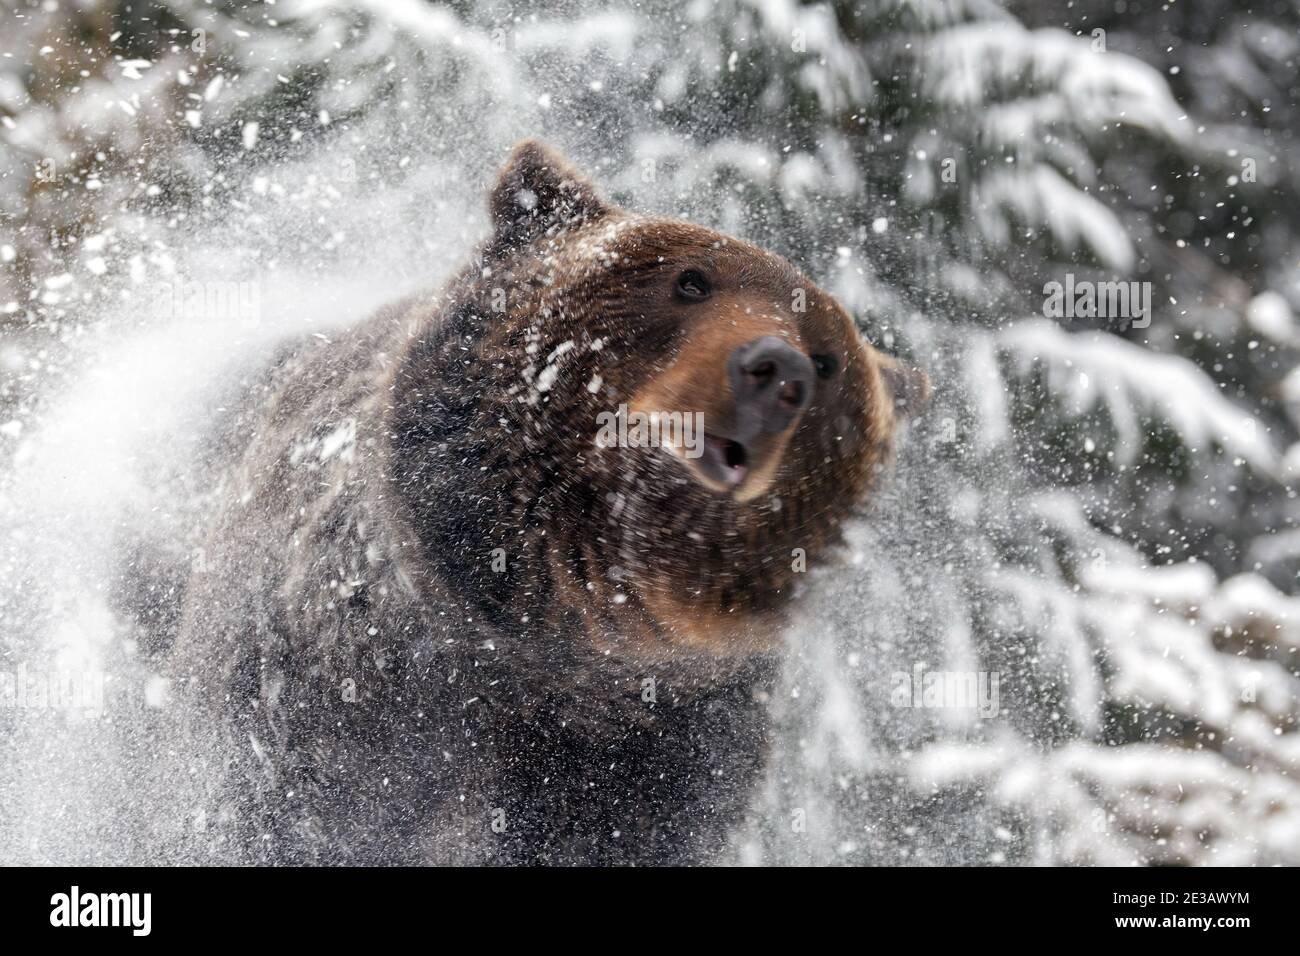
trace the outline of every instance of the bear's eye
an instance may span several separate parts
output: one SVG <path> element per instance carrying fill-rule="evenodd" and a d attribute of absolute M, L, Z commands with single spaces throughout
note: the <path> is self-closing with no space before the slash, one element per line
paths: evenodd
<path fill-rule="evenodd" d="M 828 379 L 834 375 L 838 370 L 839 366 L 838 362 L 834 356 L 823 354 L 815 354 L 810 357 L 815 369 L 817 375 L 823 379 Z"/>
<path fill-rule="evenodd" d="M 693 270 L 686 270 L 678 276 L 675 285 L 675 292 L 681 298 L 688 301 L 701 301 L 708 298 L 712 290 L 709 280 L 700 272 Z"/>

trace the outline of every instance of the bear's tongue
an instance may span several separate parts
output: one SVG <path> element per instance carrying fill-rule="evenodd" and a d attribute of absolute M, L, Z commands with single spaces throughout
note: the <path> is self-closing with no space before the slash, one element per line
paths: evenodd
<path fill-rule="evenodd" d="M 744 445 L 733 440 L 706 433 L 704 453 L 702 457 L 705 473 L 711 478 L 732 487 L 740 484 L 748 474 L 747 455 Z"/>

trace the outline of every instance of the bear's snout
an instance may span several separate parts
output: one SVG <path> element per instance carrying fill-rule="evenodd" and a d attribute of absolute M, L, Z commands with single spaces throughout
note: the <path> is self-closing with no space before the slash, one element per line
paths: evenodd
<path fill-rule="evenodd" d="M 751 440 L 761 434 L 777 434 L 790 428 L 811 401 L 815 387 L 815 372 L 810 358 L 777 336 L 767 335 L 742 345 L 733 350 L 728 359 L 728 375 L 735 404 L 736 430 L 734 438 L 742 442 Z"/>

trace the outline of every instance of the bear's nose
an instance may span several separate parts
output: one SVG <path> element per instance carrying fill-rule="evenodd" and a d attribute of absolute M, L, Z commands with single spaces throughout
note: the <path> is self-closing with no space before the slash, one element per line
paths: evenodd
<path fill-rule="evenodd" d="M 735 348 L 728 360 L 728 371 L 735 400 L 739 441 L 761 433 L 778 433 L 789 427 L 812 399 L 815 377 L 813 365 L 807 356 L 776 336 L 765 336 Z"/>

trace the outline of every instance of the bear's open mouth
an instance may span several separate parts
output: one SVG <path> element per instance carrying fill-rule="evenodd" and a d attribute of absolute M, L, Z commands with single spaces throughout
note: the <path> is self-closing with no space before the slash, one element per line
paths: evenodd
<path fill-rule="evenodd" d="M 739 486 L 749 474 L 749 457 L 746 447 L 738 441 L 720 436 L 706 433 L 704 439 L 702 456 L 694 462 L 705 477 L 720 484 L 729 489 Z"/>

